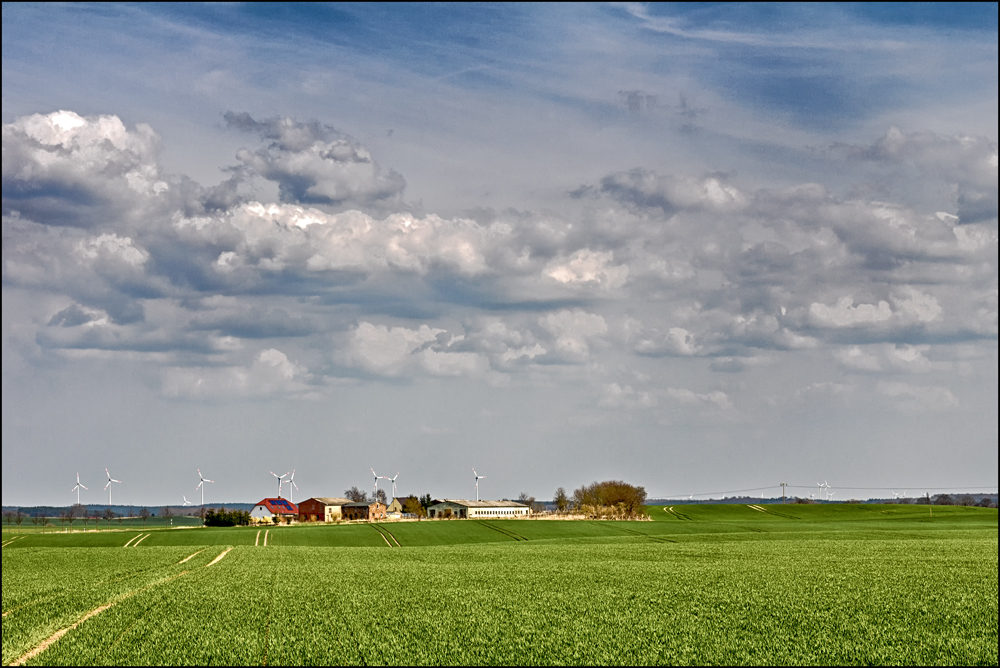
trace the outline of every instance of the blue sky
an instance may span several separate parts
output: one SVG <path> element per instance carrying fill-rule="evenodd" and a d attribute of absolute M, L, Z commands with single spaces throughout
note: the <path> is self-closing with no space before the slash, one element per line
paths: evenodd
<path fill-rule="evenodd" d="M 5 5 L 3 9 L 4 237 L 3 310 L 3 503 L 58 503 L 72 474 L 119 464 L 134 487 L 115 496 L 138 503 L 174 503 L 197 465 L 218 483 L 219 500 L 250 500 L 270 491 L 268 469 L 295 468 L 304 495 L 332 495 L 367 480 L 368 468 L 400 470 L 401 491 L 456 497 L 471 495 L 467 469 L 490 470 L 491 496 L 537 495 L 611 477 L 642 483 L 655 496 L 758 487 L 787 480 L 860 487 L 997 485 L 997 13 L 996 4 L 300 5 Z"/>

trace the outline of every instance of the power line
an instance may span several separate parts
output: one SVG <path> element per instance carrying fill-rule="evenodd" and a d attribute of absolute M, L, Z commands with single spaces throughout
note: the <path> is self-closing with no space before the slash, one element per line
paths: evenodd
<path fill-rule="evenodd" d="M 997 484 L 991 485 L 965 486 L 940 486 L 928 487 L 901 485 L 894 487 L 866 487 L 830 486 L 830 489 L 838 490 L 883 491 L 907 490 L 920 491 L 949 490 L 975 490 L 987 493 L 998 488 Z M 734 494 L 748 492 L 771 490 L 777 490 L 781 488 L 782 484 L 776 484 L 763 487 L 721 491 L 671 494 L 653 497 L 657 498 L 684 498 Z M 815 489 L 817 485 L 793 485 L 789 484 L 785 487 L 797 489 Z"/>

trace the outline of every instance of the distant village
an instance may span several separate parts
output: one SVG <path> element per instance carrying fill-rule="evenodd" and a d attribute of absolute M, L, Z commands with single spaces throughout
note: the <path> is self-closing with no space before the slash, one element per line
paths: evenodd
<path fill-rule="evenodd" d="M 515 518 L 529 516 L 532 511 L 531 505 L 515 501 L 477 501 L 461 499 L 427 499 L 424 504 L 415 496 L 395 497 L 388 503 L 377 500 L 354 501 L 345 497 L 314 497 L 296 504 L 282 497 L 266 498 L 258 502 L 250 513 L 251 519 L 256 522 L 310 522 L 375 521 L 426 517 L 430 519 Z"/>

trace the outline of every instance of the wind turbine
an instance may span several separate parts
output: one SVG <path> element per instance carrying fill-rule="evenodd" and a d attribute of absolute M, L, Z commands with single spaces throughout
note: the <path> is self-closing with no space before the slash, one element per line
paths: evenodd
<path fill-rule="evenodd" d="M 107 468 L 106 469 L 106 473 L 108 477 L 108 481 L 104 489 L 109 491 L 109 506 L 112 505 L 111 502 L 112 493 L 111 489 L 112 483 L 119 483 L 123 482 L 112 478 Z"/>
<path fill-rule="evenodd" d="M 294 481 L 295 470 L 294 468 L 287 482 L 289 483 L 290 500 L 294 505 L 294 492 L 293 487 L 296 491 L 298 488 Z"/>
<path fill-rule="evenodd" d="M 375 473 L 373 468 L 369 470 L 371 470 L 373 474 L 374 478 L 374 482 L 373 501 L 377 496 L 377 483 L 378 479 L 383 478 L 388 479 L 383 476 L 379 476 Z"/>
<path fill-rule="evenodd" d="M 899 497 L 899 493 L 895 491 L 892 491 L 893 497 L 894 499 L 898 499 Z"/>
<path fill-rule="evenodd" d="M 395 476 L 391 478 L 387 477 L 382 478 L 392 483 L 392 492 L 393 498 L 396 498 L 396 479 L 398 478 L 399 472 Z"/>
<path fill-rule="evenodd" d="M 183 506 L 187 506 L 191 505 L 191 502 L 188 501 L 185 496 L 182 495 L 183 501 L 184 501 Z"/>
<path fill-rule="evenodd" d="M 199 475 L 200 481 L 196 488 L 196 492 L 200 488 L 202 497 L 201 501 L 201 505 L 204 506 L 204 499 L 205 483 L 214 483 L 215 481 L 204 478 L 199 469 L 197 469 Z"/>
<path fill-rule="evenodd" d="M 76 491 L 78 496 L 77 505 L 80 505 L 80 488 L 82 488 L 89 491 L 89 489 L 82 485 L 79 478 L 79 473 L 76 474 L 77 479 L 77 483 L 75 487 L 70 491 Z"/>
<path fill-rule="evenodd" d="M 289 475 L 288 473 L 281 475 L 276 474 L 271 470 L 271 474 L 278 479 L 278 498 L 281 498 L 281 488 L 283 484 L 285 477 Z"/>
<path fill-rule="evenodd" d="M 478 481 L 485 478 L 485 476 L 479 476 L 474 468 L 472 468 L 475 478 L 476 493 L 476 497 L 477 503 L 479 500 Z"/>

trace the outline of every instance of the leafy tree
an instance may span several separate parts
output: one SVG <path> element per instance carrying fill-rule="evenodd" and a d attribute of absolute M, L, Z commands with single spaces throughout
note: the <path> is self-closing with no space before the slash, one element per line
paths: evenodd
<path fill-rule="evenodd" d="M 15 523 L 20 531 L 21 523 L 23 523 L 25 516 L 23 512 L 18 508 L 15 515 Z"/>
<path fill-rule="evenodd" d="M 66 521 L 68 521 L 71 529 L 72 527 L 73 523 L 77 517 L 77 510 L 76 506 L 71 506 L 66 512 Z"/>
<path fill-rule="evenodd" d="M 405 513 L 422 517 L 426 515 L 426 511 L 418 498 L 414 496 L 410 496 L 405 501 L 403 505 L 403 512 Z"/>
<path fill-rule="evenodd" d="M 978 504 L 980 507 L 989 508 L 993 505 L 991 499 L 988 497 L 983 497 Z"/>
<path fill-rule="evenodd" d="M 199 508 L 197 515 L 202 521 L 203 527 L 205 524 L 207 515 L 206 508 L 203 506 Z"/>
<path fill-rule="evenodd" d="M 115 514 L 113 510 L 109 507 L 103 511 L 103 517 L 107 522 L 110 528 L 111 521 L 115 518 Z"/>
<path fill-rule="evenodd" d="M 384 489 L 378 489 L 375 495 L 373 500 L 383 504 L 384 505 L 388 505 L 387 495 Z"/>
<path fill-rule="evenodd" d="M 554 497 L 554 502 L 559 512 L 564 512 L 569 506 L 570 501 L 564 488 L 560 486 L 556 491 Z"/>
<path fill-rule="evenodd" d="M 954 503 L 950 495 L 946 494 L 938 494 L 934 499 L 933 503 L 936 505 L 953 505 Z"/>
<path fill-rule="evenodd" d="M 344 492 L 346 498 L 353 502 L 365 502 L 368 500 L 366 492 L 360 490 L 355 486 L 353 486 L 349 489 Z"/>
<path fill-rule="evenodd" d="M 172 517 L 173 513 L 171 508 L 164 506 L 161 511 L 161 515 L 165 520 L 168 525 Z"/>
<path fill-rule="evenodd" d="M 210 509 L 206 512 L 205 519 L 206 526 L 220 527 L 243 526 L 249 525 L 252 520 L 249 512 L 244 510 L 234 510 L 228 511 L 223 507 L 218 510 Z"/>
<path fill-rule="evenodd" d="M 975 502 L 971 495 L 966 494 L 959 500 L 959 504 L 963 506 L 971 506 L 975 505 Z"/>
<path fill-rule="evenodd" d="M 424 511 L 423 515 L 425 516 L 428 507 L 433 504 L 433 500 L 432 496 L 428 493 L 420 497 L 419 501 Z"/>
<path fill-rule="evenodd" d="M 7 525 L 8 529 L 9 530 L 12 523 L 14 519 L 14 512 L 9 510 L 3 512 L 3 516 L 4 520 Z"/>
<path fill-rule="evenodd" d="M 583 512 L 593 517 L 627 518 L 640 515 L 647 496 L 644 487 L 631 485 L 622 481 L 606 481 L 601 483 L 595 482 L 575 490 L 573 495 L 574 505 Z"/>
<path fill-rule="evenodd" d="M 36 515 L 31 516 L 31 521 L 33 525 L 38 526 L 41 518 Z"/>
<path fill-rule="evenodd" d="M 48 522 L 50 518 L 44 514 L 40 514 L 42 515 L 39 515 L 39 525 L 44 533 L 44 529 Z"/>
<path fill-rule="evenodd" d="M 139 512 L 139 516 L 143 522 L 143 528 L 144 530 L 146 520 L 150 517 L 151 513 L 146 507 L 142 507 Z"/>

